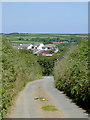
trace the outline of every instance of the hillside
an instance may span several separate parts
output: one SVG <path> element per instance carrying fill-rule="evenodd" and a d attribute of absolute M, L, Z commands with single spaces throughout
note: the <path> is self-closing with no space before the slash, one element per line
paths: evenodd
<path fill-rule="evenodd" d="M 83 40 L 79 41 L 74 45 L 69 48 L 69 49 L 62 58 L 62 59 L 57 62 L 54 68 L 54 72 L 55 84 L 56 88 L 57 88 L 65 93 L 70 97 L 76 102 L 80 105 L 86 109 L 90 112 L 90 107 L 89 109 L 90 103 L 90 82 L 88 76 L 89 76 L 88 67 L 88 42 L 86 41 L 81 41 Z"/>
<path fill-rule="evenodd" d="M 2 43 L 2 68 L 3 66 L 2 71 L 2 112 L 1 110 L 2 114 L 2 117 L 6 117 L 5 116 L 10 105 L 11 107 L 12 103 L 12 102 L 14 98 L 18 93 L 18 92 L 22 90 L 22 89 L 26 84 L 26 83 L 31 81 L 37 79 L 41 78 L 41 75 L 42 73 L 40 65 L 37 62 L 37 57 L 33 56 L 32 52 L 28 50 L 29 51 L 23 50 L 16 50 L 16 51 L 11 47 L 10 43 L 5 40 L 3 40 Z"/>

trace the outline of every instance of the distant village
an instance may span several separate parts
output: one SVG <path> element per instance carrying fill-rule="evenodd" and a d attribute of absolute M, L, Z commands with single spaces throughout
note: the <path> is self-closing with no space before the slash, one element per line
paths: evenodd
<path fill-rule="evenodd" d="M 53 54 L 53 53 L 57 53 L 59 49 L 58 48 L 56 45 L 52 44 L 48 44 L 44 45 L 43 43 L 36 43 L 34 44 L 21 44 L 18 46 L 13 46 L 14 49 L 21 49 L 32 50 L 34 55 L 35 55 L 39 56 L 40 54 L 44 56 L 52 56 Z M 50 51 L 54 51 L 53 52 L 52 54 Z"/>

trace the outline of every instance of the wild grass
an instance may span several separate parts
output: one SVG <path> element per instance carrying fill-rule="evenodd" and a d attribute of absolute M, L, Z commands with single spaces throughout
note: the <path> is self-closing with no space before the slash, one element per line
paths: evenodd
<path fill-rule="evenodd" d="M 2 118 L 5 118 L 8 108 L 11 106 L 15 96 L 17 95 L 19 91 L 21 91 L 23 87 L 28 83 L 26 82 L 29 82 L 33 80 L 41 78 L 42 74 L 41 68 L 39 64 L 37 62 L 37 57 L 33 56 L 32 52 L 27 50 L 14 50 L 10 44 L 10 43 L 5 40 L 3 40 L 2 45 L 2 67 L 3 65 L 2 74 L 2 112 L 1 110 L 2 114 Z"/>
<path fill-rule="evenodd" d="M 41 108 L 45 111 L 57 111 L 58 109 L 57 110 L 56 106 L 47 105 L 49 106 L 44 106 Z"/>
<path fill-rule="evenodd" d="M 43 97 L 38 98 L 42 101 L 49 101 L 44 97 Z"/>

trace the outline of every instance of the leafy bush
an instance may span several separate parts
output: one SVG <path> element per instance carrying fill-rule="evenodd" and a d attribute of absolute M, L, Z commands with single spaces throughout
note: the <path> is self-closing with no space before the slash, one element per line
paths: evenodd
<path fill-rule="evenodd" d="M 88 108 L 90 105 L 90 82 L 88 78 L 89 74 L 88 69 L 88 42 L 86 41 L 80 41 L 78 42 L 70 48 L 69 49 L 65 54 L 61 60 L 57 62 L 54 68 L 54 75 L 55 81 L 55 85 L 58 89 L 63 91 L 75 101 L 79 104 L 80 104 L 85 107 L 89 109 L 90 109 L 90 108 Z"/>
<path fill-rule="evenodd" d="M 14 98 L 19 91 L 23 89 L 22 88 L 26 85 L 26 83 L 33 80 L 38 79 L 41 77 L 42 73 L 40 65 L 37 62 L 37 58 L 30 52 L 32 51 L 22 50 L 15 50 L 11 47 L 10 43 L 9 43 L 5 40 L 3 40 L 2 47 L 2 68 L 3 66 L 2 71 L 2 112 L 1 110 L 2 114 L 2 118 L 5 117 L 6 114 L 9 106 L 11 105 Z"/>
<path fill-rule="evenodd" d="M 42 74 L 45 76 L 52 75 L 53 71 L 53 69 L 55 62 L 58 58 L 58 55 L 55 55 L 51 56 L 39 56 L 38 59 L 38 63 L 41 65 L 42 69 Z"/>

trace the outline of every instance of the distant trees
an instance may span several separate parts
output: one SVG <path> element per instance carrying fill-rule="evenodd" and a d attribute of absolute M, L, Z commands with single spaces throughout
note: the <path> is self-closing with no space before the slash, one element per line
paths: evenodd
<path fill-rule="evenodd" d="M 73 40 L 72 36 L 71 38 L 71 42 Z"/>
<path fill-rule="evenodd" d="M 44 56 L 39 56 L 38 58 L 38 62 L 42 68 L 42 73 L 44 76 L 51 75 L 53 74 L 53 70 L 54 64 L 58 57 L 59 56 L 55 55 L 51 57 L 46 56 L 48 57 Z"/>
<path fill-rule="evenodd" d="M 45 44 L 53 44 L 52 41 L 48 40 L 43 43 Z"/>
<path fill-rule="evenodd" d="M 19 40 L 24 40 L 24 38 L 19 38 Z"/>
<path fill-rule="evenodd" d="M 53 50 L 49 50 L 50 53 L 54 53 L 54 51 Z"/>
<path fill-rule="evenodd" d="M 58 43 L 60 40 L 60 38 L 58 36 L 57 39 Z"/>

